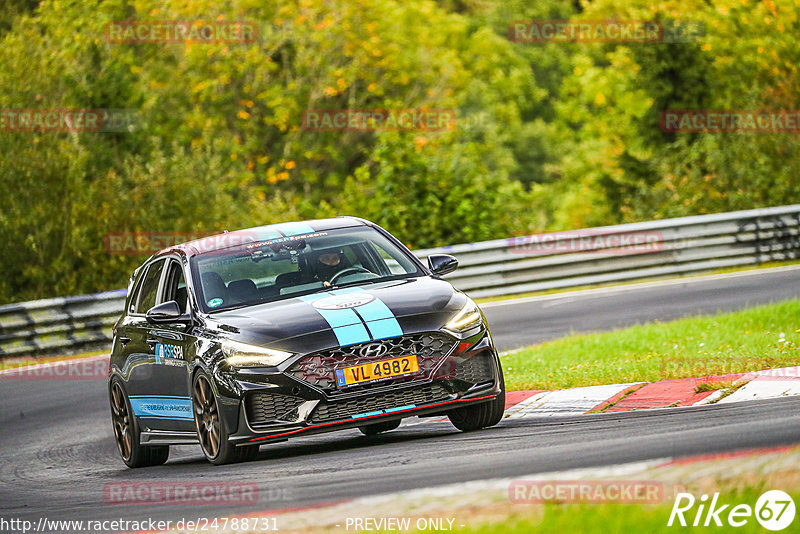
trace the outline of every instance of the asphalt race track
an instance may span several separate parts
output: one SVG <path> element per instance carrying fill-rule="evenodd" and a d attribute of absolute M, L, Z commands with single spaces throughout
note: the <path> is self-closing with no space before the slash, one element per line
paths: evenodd
<path fill-rule="evenodd" d="M 737 310 L 762 304 L 800 297 L 800 266 L 790 266 L 772 270 L 750 271 L 706 277 L 700 277 L 617 287 L 482 304 L 499 350 L 504 351 L 561 337 L 573 332 L 605 331 L 655 320 L 671 320 L 685 316 Z"/>
<path fill-rule="evenodd" d="M 522 476 L 526 474 L 678 456 L 800 443 L 800 397 L 677 409 L 503 421 L 495 428 L 468 434 L 458 432 L 448 423 L 429 423 L 405 427 L 370 439 L 353 430 L 304 438 L 263 447 L 256 462 L 215 467 L 206 462 L 197 446 L 173 447 L 169 463 L 160 467 L 130 470 L 120 460 L 113 441 L 104 380 L 4 380 L 0 376 L 0 518 L 47 519 L 191 519 L 311 505 L 336 500 L 477 479 Z M 800 268 L 704 280 L 663 284 L 494 304 L 484 307 L 501 351 L 576 331 L 602 330 L 657 318 L 669 319 L 688 314 L 741 308 L 750 305 L 800 296 Z M 219 502 L 211 506 L 152 506 L 105 504 L 103 495 L 106 483 L 155 482 L 255 482 L 259 487 L 259 504 L 244 506 Z"/>

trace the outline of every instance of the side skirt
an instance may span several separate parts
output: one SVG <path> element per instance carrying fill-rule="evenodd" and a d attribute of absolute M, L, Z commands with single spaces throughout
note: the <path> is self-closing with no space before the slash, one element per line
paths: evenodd
<path fill-rule="evenodd" d="M 172 445 L 195 444 L 200 444 L 196 432 L 162 431 L 154 430 L 152 431 L 143 431 L 140 435 L 140 445 Z"/>

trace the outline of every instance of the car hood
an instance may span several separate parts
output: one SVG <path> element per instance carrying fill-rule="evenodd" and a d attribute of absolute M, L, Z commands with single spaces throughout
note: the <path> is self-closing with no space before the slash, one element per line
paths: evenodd
<path fill-rule="evenodd" d="M 307 353 L 329 348 L 354 344 L 403 335 L 440 329 L 465 303 L 467 297 L 446 282 L 429 276 L 355 286 L 267 303 L 209 315 L 209 327 L 232 339 L 243 342 L 298 353 Z"/>

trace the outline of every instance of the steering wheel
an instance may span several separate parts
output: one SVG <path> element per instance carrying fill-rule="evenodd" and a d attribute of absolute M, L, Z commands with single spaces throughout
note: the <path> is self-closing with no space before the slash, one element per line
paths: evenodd
<path fill-rule="evenodd" d="M 350 274 L 360 273 L 358 272 L 364 273 L 375 274 L 367 269 L 359 266 L 353 266 L 355 267 L 350 267 L 342 270 L 333 275 L 329 281 L 332 284 L 334 284 L 338 278 Z"/>

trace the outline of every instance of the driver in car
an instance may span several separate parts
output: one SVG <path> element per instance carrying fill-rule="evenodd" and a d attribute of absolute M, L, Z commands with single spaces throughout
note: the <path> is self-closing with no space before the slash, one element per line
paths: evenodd
<path fill-rule="evenodd" d="M 345 267 L 342 253 L 338 251 L 333 251 L 324 253 L 318 256 L 317 261 L 317 278 L 323 281 L 324 287 L 331 287 L 330 279 Z"/>

